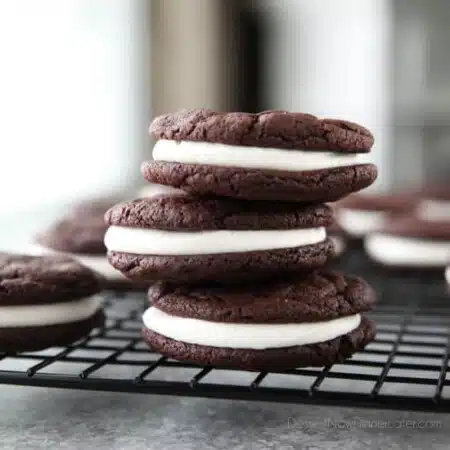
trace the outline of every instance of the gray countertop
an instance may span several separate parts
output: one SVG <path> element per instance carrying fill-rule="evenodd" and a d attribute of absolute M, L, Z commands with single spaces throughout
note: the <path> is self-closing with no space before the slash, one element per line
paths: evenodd
<path fill-rule="evenodd" d="M 40 448 L 63 449 L 159 449 L 243 449 L 307 449 L 311 450 L 326 449 L 409 449 L 449 449 L 450 415 L 380 410 L 357 409 L 253 402 L 94 392 L 7 386 L 0 386 L 0 445 L 3 450 L 23 450 Z"/>

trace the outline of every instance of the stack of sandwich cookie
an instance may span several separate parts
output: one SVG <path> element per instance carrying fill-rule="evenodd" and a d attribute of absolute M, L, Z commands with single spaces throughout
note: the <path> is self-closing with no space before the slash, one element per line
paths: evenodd
<path fill-rule="evenodd" d="M 153 161 L 142 164 L 143 175 L 148 181 L 179 188 L 196 195 L 214 195 L 246 199 L 303 202 L 331 202 L 367 187 L 375 181 L 377 174 L 376 166 L 367 162 L 366 156 L 373 144 L 373 136 L 366 128 L 351 122 L 329 119 L 319 119 L 313 115 L 280 111 L 266 111 L 258 114 L 238 113 L 220 113 L 198 108 L 165 115 L 155 118 L 149 130 L 157 140 L 153 152 Z"/>
<path fill-rule="evenodd" d="M 341 361 L 362 348 L 375 337 L 375 324 L 359 313 L 371 310 L 375 302 L 374 292 L 362 279 L 331 272 L 317 271 L 308 274 L 300 275 L 277 282 L 239 285 L 232 287 L 171 285 L 167 283 L 158 283 L 149 289 L 149 298 L 152 306 L 144 313 L 144 337 L 151 347 L 165 355 L 175 359 L 222 367 L 236 367 L 247 370 L 280 370 L 300 366 L 321 366 Z"/>
<path fill-rule="evenodd" d="M 109 228 L 104 237 L 110 263 L 128 277 L 135 280 L 159 280 L 149 291 L 151 307 L 144 314 L 143 336 L 151 348 L 171 358 L 215 366 L 251 370 L 273 370 L 335 363 L 362 349 L 375 335 L 375 325 L 360 314 L 373 308 L 375 297 L 370 287 L 360 279 L 322 269 L 335 255 L 334 243 L 326 231 L 333 225 L 333 212 L 324 202 L 332 202 L 368 186 L 376 179 L 377 168 L 366 160 L 374 139 L 368 130 L 354 123 L 329 119 L 320 119 L 308 114 L 269 111 L 258 114 L 220 113 L 207 110 L 189 110 L 156 118 L 150 129 L 157 142 L 154 148 L 153 161 L 143 163 L 142 170 L 145 179 L 153 184 L 148 197 L 121 203 L 111 208 L 104 216 Z M 158 189 L 156 196 L 151 193 L 159 185 L 169 186 L 170 191 Z"/>
<path fill-rule="evenodd" d="M 104 244 L 104 237 L 107 227 L 104 221 L 105 211 L 114 204 L 111 200 L 105 199 L 90 203 L 84 203 L 77 206 L 68 214 L 52 224 L 48 229 L 38 234 L 35 238 L 35 242 L 30 249 L 31 253 L 40 255 L 51 254 L 59 254 L 69 256 L 95 271 L 104 278 L 104 287 L 110 289 L 148 289 L 148 283 L 143 284 L 133 283 L 108 263 L 106 256 L 106 248 Z"/>
<path fill-rule="evenodd" d="M 58 256 L 49 256 L 41 257 L 0 253 L 0 352 L 12 353 L 41 350 L 53 346 L 65 346 L 87 336 L 94 328 L 103 326 L 104 320 L 99 293 L 101 289 L 100 280 L 94 272 L 69 258 Z"/>
<path fill-rule="evenodd" d="M 128 277 L 135 280 L 162 280 L 180 282 L 210 281 L 232 283 L 262 279 L 321 267 L 334 256 L 333 242 L 327 237 L 326 229 L 333 221 L 330 208 L 324 204 L 314 205 L 280 202 L 247 202 L 234 199 L 216 198 L 199 198 L 188 195 L 174 195 L 138 199 L 113 206 L 104 217 L 110 226 L 104 237 L 110 263 Z"/>

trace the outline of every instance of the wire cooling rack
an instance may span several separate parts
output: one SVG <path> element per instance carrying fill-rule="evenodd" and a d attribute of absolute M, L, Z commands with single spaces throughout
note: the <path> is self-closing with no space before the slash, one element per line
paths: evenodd
<path fill-rule="evenodd" d="M 274 401 L 281 402 L 327 404 L 439 411 L 450 411 L 450 381 L 447 375 L 450 329 L 450 299 L 441 273 L 420 276 L 389 276 L 372 267 L 361 252 L 354 250 L 337 263 L 341 268 L 366 277 L 378 292 L 378 306 L 369 316 L 376 321 L 378 333 L 375 341 L 344 363 L 322 368 L 311 368 L 265 373 L 258 373 L 218 369 L 174 361 L 151 352 L 140 339 L 141 315 L 147 304 L 144 293 L 103 292 L 107 321 L 105 328 L 93 331 L 89 337 L 73 345 L 63 348 L 53 348 L 40 352 L 12 355 L 0 354 L 0 383 L 22 385 L 123 392 Z"/>

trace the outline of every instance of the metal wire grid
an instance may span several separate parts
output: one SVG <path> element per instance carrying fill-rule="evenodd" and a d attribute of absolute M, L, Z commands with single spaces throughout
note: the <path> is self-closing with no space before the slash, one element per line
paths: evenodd
<path fill-rule="evenodd" d="M 108 319 L 105 328 L 96 330 L 83 340 L 65 348 L 54 348 L 40 352 L 15 355 L 0 354 L 0 383 L 9 384 L 109 391 L 274 401 L 281 402 L 327 404 L 443 411 L 450 411 L 450 381 L 447 375 L 449 354 L 450 318 L 450 301 L 444 281 L 440 277 L 423 279 L 385 277 L 372 271 L 366 276 L 378 292 L 379 302 L 375 311 L 369 315 L 377 322 L 377 339 L 365 349 L 344 363 L 322 368 L 311 368 L 265 373 L 257 373 L 218 369 L 174 361 L 151 352 L 140 339 L 141 315 L 147 304 L 144 294 L 104 292 L 104 301 Z M 360 272 L 368 270 L 361 261 L 353 259 Z"/>

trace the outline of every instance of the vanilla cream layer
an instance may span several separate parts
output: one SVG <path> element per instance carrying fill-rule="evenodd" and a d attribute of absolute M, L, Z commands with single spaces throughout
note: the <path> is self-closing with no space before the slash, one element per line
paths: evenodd
<path fill-rule="evenodd" d="M 373 211 L 350 209 L 343 208 L 336 211 L 336 220 L 343 230 L 353 237 L 362 237 L 381 228 L 384 224 L 386 220 L 386 213 L 379 211 Z"/>
<path fill-rule="evenodd" d="M 233 253 L 288 248 L 311 245 L 323 242 L 326 238 L 326 231 L 324 227 L 305 229 L 283 230 L 217 230 L 194 232 L 184 232 L 112 226 L 106 231 L 104 243 L 108 250 L 113 251 L 146 255 L 189 255 Z"/>
<path fill-rule="evenodd" d="M 365 239 L 365 247 L 367 252 L 373 259 L 386 265 L 412 267 L 445 267 L 450 260 L 450 242 L 434 241 L 429 240 L 394 236 L 379 233 L 375 233 Z"/>
<path fill-rule="evenodd" d="M 143 319 L 145 327 L 168 338 L 187 343 L 214 347 L 261 350 L 271 348 L 280 348 L 312 344 L 328 341 L 353 331 L 360 325 L 361 319 L 359 314 L 327 321 L 307 323 L 265 324 L 221 323 L 170 315 L 154 307 L 150 307 L 144 312 Z"/>
<path fill-rule="evenodd" d="M 114 281 L 128 280 L 122 273 L 109 264 L 106 256 L 98 256 L 55 251 L 46 247 L 35 244 L 32 244 L 28 249 L 29 252 L 36 255 L 42 255 L 55 254 L 64 255 L 72 258 L 87 267 L 108 279 Z"/>
<path fill-rule="evenodd" d="M 138 198 L 150 198 L 160 196 L 178 196 L 183 195 L 181 196 L 187 195 L 185 191 L 168 186 L 154 183 L 148 183 L 147 185 L 138 190 Z"/>
<path fill-rule="evenodd" d="M 421 219 L 429 221 L 450 221 L 450 201 L 423 200 L 418 207 L 417 212 L 418 215 Z"/>
<path fill-rule="evenodd" d="M 26 327 L 43 326 L 70 323 L 84 320 L 93 316 L 101 306 L 101 299 L 98 295 L 90 297 L 68 302 L 39 305 L 3 306 L 0 307 L 0 328 Z"/>
<path fill-rule="evenodd" d="M 174 162 L 179 163 L 243 168 L 252 169 L 266 169 L 292 171 L 303 171 L 327 169 L 350 166 L 370 162 L 366 154 L 344 154 L 335 152 L 315 150 L 289 150 L 273 148 L 228 145 L 219 143 L 184 141 L 166 140 L 158 140 L 153 149 L 153 159 L 157 161 Z"/>

